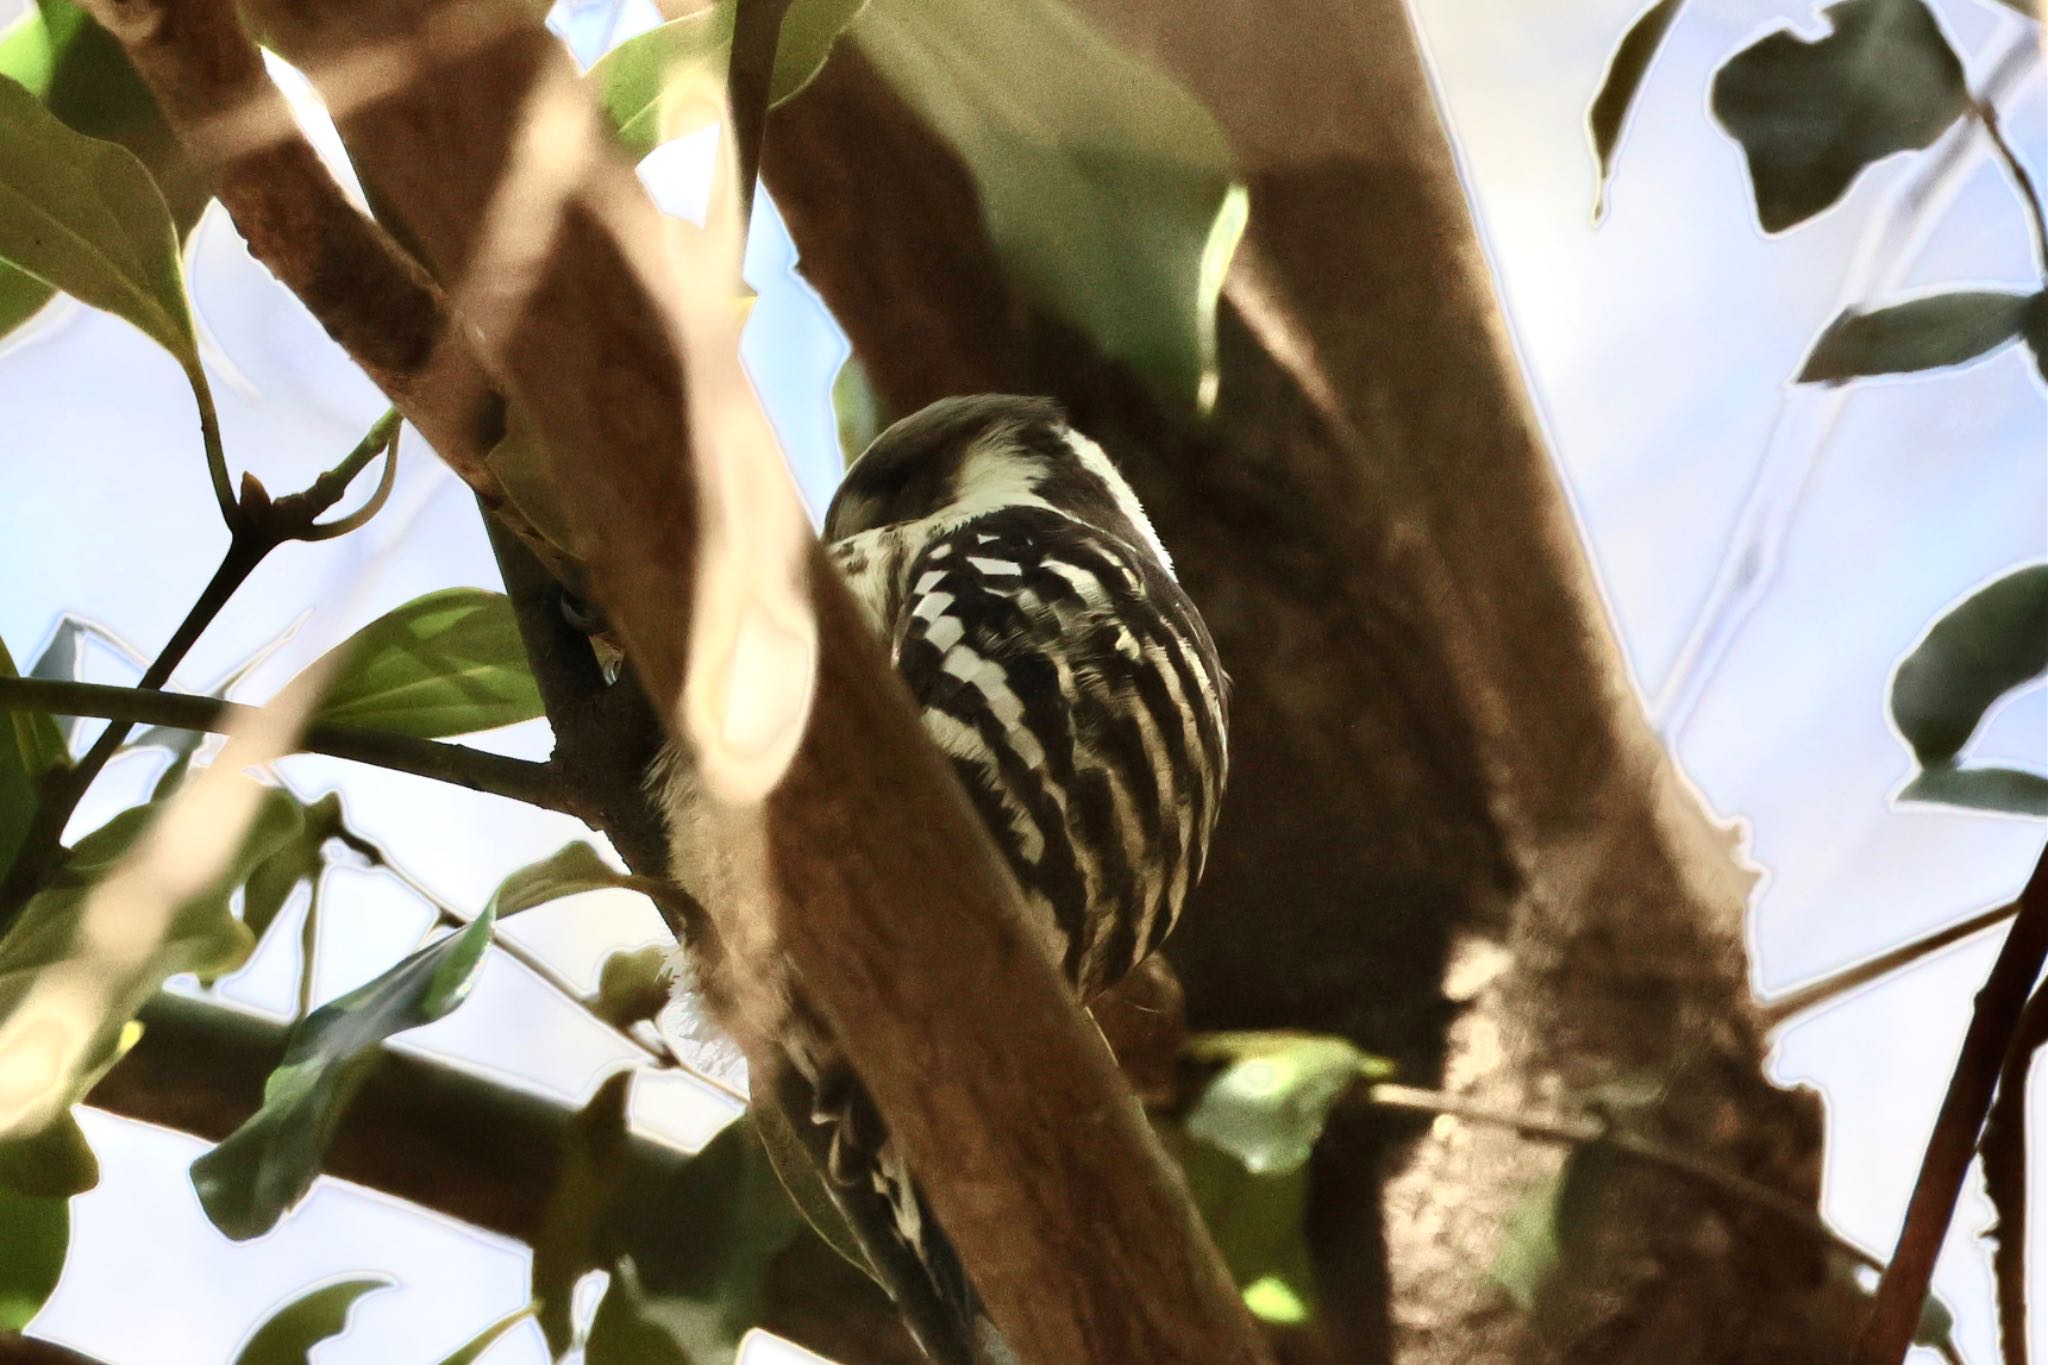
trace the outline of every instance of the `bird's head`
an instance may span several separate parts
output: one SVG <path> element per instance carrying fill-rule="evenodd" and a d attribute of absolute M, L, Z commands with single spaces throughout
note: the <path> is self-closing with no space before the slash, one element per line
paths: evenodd
<path fill-rule="evenodd" d="M 824 538 L 831 543 L 877 528 L 929 520 L 945 528 L 996 510 L 1021 506 L 1048 508 L 1153 553 L 1170 570 L 1169 559 L 1131 488 L 1095 443 L 1071 429 L 1061 405 L 1049 398 L 989 394 L 941 399 L 886 429 L 850 467 L 824 519 Z"/>

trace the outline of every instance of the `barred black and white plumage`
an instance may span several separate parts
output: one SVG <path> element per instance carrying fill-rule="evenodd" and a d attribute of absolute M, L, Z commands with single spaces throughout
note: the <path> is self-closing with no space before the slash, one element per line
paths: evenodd
<path fill-rule="evenodd" d="M 890 427 L 851 468 L 824 522 L 830 552 L 919 706 L 926 731 L 947 755 L 1015 874 L 1044 941 L 1084 1000 L 1113 984 L 1162 942 L 1200 875 L 1219 807 L 1227 760 L 1225 683 L 1211 640 L 1134 495 L 1097 446 L 1072 430 L 1051 400 L 990 395 L 943 400 Z M 988 1360 L 971 1288 L 924 1207 L 856 1077 L 794 982 L 787 1044 L 796 1074 L 785 1079 L 784 1104 L 809 1106 L 815 1139 L 855 1229 L 931 1355 L 946 1361 Z"/>

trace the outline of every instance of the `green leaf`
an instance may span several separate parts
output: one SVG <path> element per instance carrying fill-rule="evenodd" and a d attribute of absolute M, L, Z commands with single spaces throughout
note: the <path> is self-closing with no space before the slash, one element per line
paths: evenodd
<path fill-rule="evenodd" d="M 0 1187 L 0 1333 L 21 1332 L 35 1316 L 58 1283 L 68 1250 L 70 1227 L 68 1199 L 28 1196 Z"/>
<path fill-rule="evenodd" d="M 73 1115 L 67 1112 L 40 1131 L 26 1137 L 0 1142 L 0 1189 L 28 1197 L 65 1198 L 96 1186 L 100 1174 L 96 1157 Z M 76 1088 L 83 1095 L 140 1034 L 141 1025 L 132 1023 L 102 1068 Z"/>
<path fill-rule="evenodd" d="M 2033 356 L 2037 373 L 2044 383 L 2048 383 L 2048 291 L 2035 295 L 2022 327 L 2022 336 Z"/>
<path fill-rule="evenodd" d="M 601 967 L 594 1009 L 599 1016 L 621 1028 L 655 1018 L 672 1000 L 674 946 L 656 943 L 608 954 Z"/>
<path fill-rule="evenodd" d="M 2048 819 L 2048 778 L 2032 772 L 1998 767 L 1957 767 L 1940 763 L 1923 770 L 1901 788 L 1896 797 L 1902 802 L 1949 806 Z"/>
<path fill-rule="evenodd" d="M 549 856 L 509 873 L 490 899 L 498 914 L 505 917 L 556 899 L 593 890 L 635 886 L 635 878 L 608 865 L 590 843 L 580 840 L 569 843 Z"/>
<path fill-rule="evenodd" d="M 471 1365 L 502 1337 L 532 1313 L 531 1306 L 526 1306 L 516 1310 L 488 1326 L 457 1350 L 443 1359 L 440 1365 Z"/>
<path fill-rule="evenodd" d="M 0 713 L 0 875 L 10 868 L 31 823 L 38 804 L 38 782 L 43 774 L 58 763 L 69 763 L 69 753 L 52 717 L 45 714 L 19 710 Z M 17 678 L 18 672 L 4 641 L 0 641 L 0 677 Z"/>
<path fill-rule="evenodd" d="M 2048 564 L 2036 564 L 2011 572 L 1969 596 L 1938 619 L 1900 664 L 1892 680 L 1890 705 L 1893 721 L 1923 767 L 1932 768 L 1956 757 L 1990 708 L 2002 695 L 2048 674 Z"/>
<path fill-rule="evenodd" d="M 381 1056 L 381 1044 L 392 1035 L 442 1018 L 466 1000 L 489 946 L 495 916 L 489 908 L 466 926 L 419 950 L 364 986 L 316 1010 L 293 1028 L 282 1063 L 268 1076 L 261 1108 L 191 1168 L 192 1181 L 209 1218 L 232 1240 L 246 1240 L 269 1231 L 310 1188 L 319 1171 L 320 1162 L 350 1100 Z"/>
<path fill-rule="evenodd" d="M 638 159 L 662 144 L 715 120 L 718 104 L 678 100 L 692 85 L 723 91 L 736 9 L 732 0 L 668 22 L 617 45 L 592 68 L 585 79 L 628 154 Z M 782 21 L 769 94 L 771 108 L 798 94 L 820 72 L 837 38 L 860 11 L 866 0 L 794 0 Z M 710 115 L 692 120 L 695 110 Z"/>
<path fill-rule="evenodd" d="M 544 714 L 541 700 L 527 662 L 508 600 L 501 594 L 466 587 L 428 593 L 378 618 L 309 667 L 308 673 L 331 668 L 331 682 L 312 719 L 426 738 L 444 738 L 522 722 Z"/>
<path fill-rule="evenodd" d="M 743 1118 L 724 1128 L 661 1187 L 622 1189 L 605 1213 L 597 1250 L 613 1259 L 592 1261 L 586 1268 L 613 1268 L 613 1279 L 592 1330 L 588 1357 L 595 1362 L 618 1359 L 687 1361 L 694 1365 L 732 1365 L 742 1336 L 760 1321 L 763 1286 L 772 1260 L 805 1226 L 778 1181 L 750 1120 Z M 614 1342 L 655 1353 L 619 1356 L 601 1353 L 601 1344 Z M 617 1268 L 621 1257 L 631 1270 L 623 1277 Z"/>
<path fill-rule="evenodd" d="M 1550 1318 L 1561 1308 L 1561 1291 L 1590 1258 L 1589 1249 L 1597 1233 L 1596 1221 L 1616 1157 L 1597 1148 L 1575 1147 L 1569 1150 L 1555 1173 L 1530 1187 L 1510 1212 L 1504 1226 L 1502 1240 L 1489 1276 L 1522 1311 Z"/>
<path fill-rule="evenodd" d="M 531 1296 L 536 1318 L 554 1358 L 559 1358 L 574 1344 L 573 1297 L 576 1283 L 585 1273 L 608 1263 L 607 1224 L 612 1206 L 622 1193 L 628 1138 L 627 1116 L 634 1070 L 620 1070 L 607 1077 L 566 1128 L 559 1147 L 556 1174 L 531 1259 Z"/>
<path fill-rule="evenodd" d="M 326 870 L 325 844 L 340 834 L 345 825 L 339 794 L 331 791 L 302 808 L 302 827 L 251 870 L 244 893 L 242 920 L 252 935 L 260 941 L 299 884 L 316 882 Z"/>
<path fill-rule="evenodd" d="M 973 0 L 872 0 L 850 32 L 895 91 L 963 158 L 975 181 L 994 244 L 1010 277 L 1038 303 L 1090 334 L 1107 354 L 1207 408 L 1215 390 L 1215 310 L 1223 276 L 1244 227 L 1247 202 L 1221 131 L 1194 96 L 1056 0 L 1017 0 L 997 6 Z"/>
<path fill-rule="evenodd" d="M 837 430 L 844 461 L 849 466 L 867 448 L 886 426 L 880 395 L 875 390 L 865 368 L 856 356 L 849 354 L 835 378 L 831 392 Z"/>
<path fill-rule="evenodd" d="M 94 900 L 95 884 L 111 870 L 159 816 L 157 802 L 125 810 L 75 845 L 59 883 L 34 896 L 0 946 L 0 1113 L 0 1143 L 48 1137 L 53 1124 L 61 1128 L 70 1109 L 135 1038 L 134 1016 L 171 976 L 190 971 L 210 978 L 240 965 L 254 944 L 246 927 L 229 912 L 229 897 L 259 861 L 298 830 L 298 803 L 272 788 L 263 795 L 246 836 L 206 886 L 153 921 L 131 915 L 130 906 Z"/>
<path fill-rule="evenodd" d="M 1291 1324 L 1315 1317 L 1317 1310 L 1312 1264 L 1305 1237 L 1307 1174 L 1305 1165 L 1267 1173 L 1252 1172 L 1239 1158 L 1182 1131 L 1168 1128 L 1161 1131 L 1162 1140 L 1179 1162 L 1192 1198 L 1249 1307 L 1263 1319 Z"/>
<path fill-rule="evenodd" d="M 344 1332 L 355 1303 L 366 1294 L 391 1286 L 394 1282 L 384 1276 L 368 1276 L 341 1281 L 307 1292 L 278 1310 L 252 1333 L 234 1360 L 236 1365 L 308 1365 L 313 1347 Z"/>
<path fill-rule="evenodd" d="M 1786 29 L 1775 32 L 1729 60 L 1715 76 L 1710 101 L 1714 116 L 1745 150 L 1760 222 L 1766 232 L 1778 232 L 1806 220 L 1837 202 L 1866 167 L 1894 153 L 1928 147 L 1965 112 L 1970 101 L 1962 66 L 1923 0 L 1845 0 L 1823 11 L 1832 31 L 1811 43 Z"/>
<path fill-rule="evenodd" d="M 1614 155 L 1638 92 L 1682 4 L 1682 0 L 1656 0 L 1634 20 L 1613 53 L 1586 118 L 1598 168 L 1594 214 L 1596 222 L 1604 215 L 1607 189 L 1614 173 Z"/>
<path fill-rule="evenodd" d="M 1376 1062 L 1342 1038 L 1287 1032 L 1207 1034 L 1191 1041 L 1189 1051 L 1198 1060 L 1226 1062 L 1223 1068 L 1205 1087 L 1188 1112 L 1184 1123 L 1190 1135 L 1233 1155 L 1253 1174 L 1279 1174 L 1305 1166 L 1336 1102 L 1359 1080 L 1376 1072 Z"/>
<path fill-rule="evenodd" d="M 1843 382 L 1857 377 L 1922 371 L 1958 365 L 1985 355 L 2019 337 L 2036 296 L 1996 291 L 1958 291 L 1931 296 L 1865 312 L 1850 309 L 1835 319 L 1819 339 L 1798 376 L 1798 383 Z"/>
<path fill-rule="evenodd" d="M 856 1268 L 869 1275 L 869 1264 L 838 1204 L 833 1200 L 819 1168 L 781 1108 L 773 1103 L 754 1103 L 748 1112 L 769 1162 L 790 1201 L 821 1240 Z"/>
<path fill-rule="evenodd" d="M 194 226 L 210 195 L 206 182 L 169 128 L 119 43 L 68 0 L 41 0 L 35 11 L 23 15 L 0 35 L 0 74 L 21 84 L 77 133 L 125 146 L 149 170 L 166 201 L 181 239 Z M 0 336 L 6 335 L 46 304 L 54 292 L 46 282 L 0 263 Z"/>
<path fill-rule="evenodd" d="M 146 167 L 127 149 L 76 133 L 16 81 L 0 78 L 0 259 L 88 304 L 124 318 L 168 350 L 200 386 L 196 335 L 186 301 L 176 224 Z"/>

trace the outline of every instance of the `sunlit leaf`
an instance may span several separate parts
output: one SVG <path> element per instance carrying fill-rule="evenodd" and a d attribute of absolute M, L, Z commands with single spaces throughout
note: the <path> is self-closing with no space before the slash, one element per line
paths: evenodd
<path fill-rule="evenodd" d="M 465 587 L 427 593 L 375 620 L 312 665 L 310 672 L 331 668 L 330 683 L 312 719 L 428 738 L 443 738 L 517 723 L 543 715 L 542 703 L 527 662 L 509 601 L 501 594 Z"/>
<path fill-rule="evenodd" d="M 1336 1103 L 1359 1079 L 1376 1071 L 1376 1063 L 1343 1038 L 1285 1032 L 1208 1034 L 1191 1041 L 1189 1051 L 1200 1060 L 1225 1062 L 1187 1111 L 1185 1126 L 1193 1136 L 1237 1157 L 1253 1174 L 1279 1174 L 1305 1165 Z"/>
<path fill-rule="evenodd" d="M 688 1330 L 678 1331 L 660 1319 L 659 1308 L 646 1292 L 632 1257 L 622 1257 L 610 1267 L 610 1282 L 596 1312 L 585 1348 L 585 1360 L 597 1365 L 698 1365 L 679 1340 Z"/>
<path fill-rule="evenodd" d="M 595 890 L 635 885 L 633 877 L 610 866 L 588 841 L 572 841 L 551 855 L 509 873 L 494 893 L 491 902 L 500 916 L 507 916 L 559 898 Z"/>
<path fill-rule="evenodd" d="M 1959 767 L 1939 763 L 1919 772 L 1901 788 L 1896 799 L 1907 803 L 1939 805 L 2048 819 L 2048 777 L 2024 770 L 1985 766 Z"/>
<path fill-rule="evenodd" d="M 1245 224 L 1246 201 L 1221 130 L 1193 95 L 1056 0 L 1018 0 L 995 6 L 972 0 L 872 0 L 849 32 L 897 93 L 959 154 L 974 178 L 995 246 L 1011 278 L 1043 306 L 1090 334 L 1106 353 L 1206 407 L 1215 392 L 1214 314 L 1223 276 Z"/>
<path fill-rule="evenodd" d="M 70 1224 L 68 1199 L 28 1196 L 0 1187 L 0 1333 L 22 1331 L 42 1307 L 60 1278 L 69 1245 Z"/>
<path fill-rule="evenodd" d="M 245 838 L 205 886 L 154 924 L 125 922 L 117 934 L 104 918 L 121 907 L 95 903 L 95 886 L 134 846 L 162 809 L 156 802 L 124 811 L 74 846 L 59 883 L 33 896 L 0 946 L 0 1144 L 35 1139 L 68 1122 L 68 1112 L 136 1035 L 135 1015 L 169 977 L 189 971 L 208 979 L 241 964 L 254 944 L 248 929 L 229 912 L 229 896 L 254 866 L 299 828 L 298 804 L 273 790 L 262 797 Z"/>
<path fill-rule="evenodd" d="M 1254 1173 L 1235 1156 L 1174 1128 L 1160 1134 L 1179 1162 L 1191 1196 L 1248 1307 L 1267 1320 L 1294 1323 L 1315 1317 L 1317 1308 L 1312 1265 L 1305 1237 L 1307 1170 L 1301 1165 L 1280 1172 Z"/>
<path fill-rule="evenodd" d="M 1595 220 L 1604 214 L 1607 188 L 1614 174 L 1614 156 L 1629 115 L 1644 80 L 1681 7 L 1683 0 L 1656 0 L 1634 20 L 1616 47 L 1588 113 L 1588 127 L 1597 162 Z"/>
<path fill-rule="evenodd" d="M 2048 674 L 2048 564 L 2036 564 L 2014 571 L 1978 590 L 1942 616 L 1900 664 L 1892 680 L 1890 703 L 1892 719 L 1922 765 L 1931 768 L 1955 758 L 1975 731 L 1987 711 L 2002 695 Z"/>
<path fill-rule="evenodd" d="M 692 88 L 722 90 L 731 48 L 735 3 L 727 1 L 671 21 L 620 43 L 593 67 L 585 79 L 630 156 L 642 157 L 662 143 L 695 130 L 716 118 L 717 104 L 677 101 L 676 93 Z M 837 38 L 859 12 L 866 0 L 794 0 L 782 21 L 769 94 L 771 108 L 800 92 L 820 72 Z"/>
<path fill-rule="evenodd" d="M 1895 153 L 1928 147 L 1964 113 L 1970 100 L 1961 64 L 1923 0 L 1845 0 L 1824 10 L 1831 31 L 1813 42 L 1781 29 L 1728 60 L 1715 77 L 1710 98 L 1713 115 L 1746 152 L 1760 224 L 1775 233 L 1805 220 L 1834 204 L 1868 165 Z"/>
<path fill-rule="evenodd" d="M 283 1060 L 266 1081 L 262 1107 L 221 1143 L 192 1164 L 191 1178 L 209 1218 L 229 1237 L 242 1241 L 268 1231 L 311 1187 L 324 1154 L 348 1104 L 379 1057 L 381 1044 L 393 1034 L 441 1019 L 465 1000 L 486 954 L 495 917 L 488 908 L 470 924 L 419 950 L 364 986 L 316 1010 L 294 1027 Z"/>
<path fill-rule="evenodd" d="M 42 281 L 127 320 L 169 351 L 200 385 L 196 335 L 185 296 L 176 225 L 148 170 L 125 148 L 76 133 L 17 82 L 0 77 L 0 258 Z"/>
<path fill-rule="evenodd" d="M 676 951 L 672 945 L 652 944 L 610 953 L 601 965 L 594 1009 L 599 1016 L 620 1027 L 654 1019 L 673 997 L 673 959 Z"/>
<path fill-rule="evenodd" d="M 1851 309 L 1835 319 L 1823 333 L 1799 374 L 1799 382 L 1841 382 L 1858 377 L 1922 371 L 1958 365 L 1986 355 L 2020 336 L 2035 296 L 1998 291 L 1960 291 L 1935 295 L 1865 312 Z"/>
<path fill-rule="evenodd" d="M 337 1282 L 308 1292 L 280 1308 L 254 1331 L 235 1358 L 235 1365 L 308 1365 L 313 1347 L 344 1332 L 356 1301 L 368 1294 L 390 1286 L 393 1282 L 384 1276 L 369 1276 Z"/>
<path fill-rule="evenodd" d="M 80 133 L 124 146 L 150 171 L 166 202 L 181 239 L 196 223 L 210 192 L 118 43 L 69 0 L 44 0 L 0 33 L 0 75 L 18 81 L 59 118 Z M 48 302 L 54 291 L 43 281 L 0 262 L 0 336 L 5 336 Z"/>

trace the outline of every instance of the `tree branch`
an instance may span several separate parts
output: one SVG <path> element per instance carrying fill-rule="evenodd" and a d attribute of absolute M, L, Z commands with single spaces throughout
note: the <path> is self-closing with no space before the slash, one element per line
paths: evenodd
<path fill-rule="evenodd" d="M 976 1280 L 997 1325 L 1025 1359 L 1266 1359 L 1258 1334 L 1101 1042 L 1024 926 L 1015 889 L 846 594 L 813 544 L 806 567 L 817 617 L 818 686 L 802 748 L 763 812 L 769 866 L 780 875 L 782 945 L 838 1032 Z M 591 551 L 595 595 L 621 630 L 658 714 L 672 718 L 686 665 L 688 612 L 696 590 L 697 473 L 678 460 L 691 446 L 684 370 L 667 314 L 663 231 L 630 169 L 614 156 L 581 157 L 603 139 L 560 46 L 518 7 L 280 1 L 259 6 L 266 34 L 323 89 L 359 170 L 437 275 L 491 305 L 474 323 L 492 363 L 529 407 L 556 467 L 555 484 Z M 167 0 L 122 7 L 115 27 L 166 104 L 218 116 L 242 99 L 277 100 L 218 0 Z M 554 205 L 520 196 L 519 240 L 485 237 L 516 226 L 499 201 L 508 167 L 551 190 L 573 181 L 559 219 L 525 231 Z M 411 78 L 361 101 L 344 76 L 369 51 Z M 471 16 L 507 25 L 491 42 L 434 47 L 447 22 Z M 281 186 L 304 165 L 259 175 L 231 162 L 226 176 Z M 823 867 L 819 849 L 855 850 Z M 319 283 L 278 272 L 297 290 Z M 526 157 L 546 137 L 550 157 Z"/>
<path fill-rule="evenodd" d="M 457 745 L 351 726 L 317 723 L 308 726 L 297 742 L 298 751 L 322 754 L 451 784 L 586 818 L 586 809 L 552 766 Z M 222 734 L 253 716 L 260 708 L 182 693 L 31 678 L 0 678 L 0 711 L 31 710 L 61 715 L 109 718 L 124 727 L 137 723 Z"/>
<path fill-rule="evenodd" d="M 1880 1281 L 1870 1319 L 1856 1345 L 1855 1365 L 1897 1365 L 1909 1351 L 1940 1248 L 1945 1239 L 1964 1177 L 1971 1162 L 2021 1014 L 2048 957 L 2048 849 L 2044 851 L 2018 900 L 2019 911 L 1980 992 L 1928 1145 L 1893 1256 Z"/>

